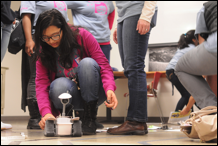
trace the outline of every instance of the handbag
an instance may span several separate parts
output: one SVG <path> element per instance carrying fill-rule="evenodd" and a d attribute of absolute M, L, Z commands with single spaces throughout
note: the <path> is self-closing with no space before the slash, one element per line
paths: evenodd
<path fill-rule="evenodd" d="M 12 53 L 13 54 L 17 54 L 21 49 L 25 47 L 25 44 L 26 40 L 24 34 L 24 32 L 22 24 L 22 19 L 18 20 L 15 21 L 17 21 L 15 25 L 15 28 L 12 30 L 8 46 L 8 52 Z"/>
<path fill-rule="evenodd" d="M 207 142 L 208 141 L 217 139 L 217 107 L 215 106 L 208 106 L 198 111 L 194 112 L 191 113 L 191 117 L 184 122 L 180 127 L 182 132 L 188 136 L 189 138 L 200 139 L 202 143 L 203 142 Z"/>
<path fill-rule="evenodd" d="M 22 18 L 20 16 L 20 7 L 18 11 L 15 11 L 16 15 L 16 24 L 12 27 L 12 31 L 11 33 L 9 42 L 8 47 L 8 52 L 12 53 L 13 54 L 17 54 L 21 49 L 25 48 L 25 44 L 26 40 L 23 28 L 22 22 Z M 36 15 L 32 14 L 31 21 L 31 31 L 33 27 L 34 17 Z"/>

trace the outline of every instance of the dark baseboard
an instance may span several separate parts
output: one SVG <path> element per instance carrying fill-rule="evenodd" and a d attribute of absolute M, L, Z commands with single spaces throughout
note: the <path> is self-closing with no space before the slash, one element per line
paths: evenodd
<path fill-rule="evenodd" d="M 19 121 L 28 121 L 30 117 L 28 116 L 1 116 L 1 121 L 4 121 L 2 122 L 6 121 L 10 121 L 14 120 Z"/>
<path fill-rule="evenodd" d="M 112 117 L 111 120 L 109 120 L 105 117 L 97 117 L 98 122 L 107 124 L 108 123 L 123 123 L 124 121 L 124 117 Z M 5 122 L 6 121 L 10 121 L 14 120 L 19 121 L 28 121 L 30 117 L 28 116 L 1 116 L 1 121 Z M 161 123 L 160 117 L 148 117 L 148 119 L 147 123 Z M 163 117 L 164 121 L 167 122 L 169 118 L 170 117 Z"/>

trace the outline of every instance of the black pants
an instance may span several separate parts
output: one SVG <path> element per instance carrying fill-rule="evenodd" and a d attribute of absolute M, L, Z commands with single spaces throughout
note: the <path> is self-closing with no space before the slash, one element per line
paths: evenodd
<path fill-rule="evenodd" d="M 180 93 L 181 95 L 181 97 L 177 104 L 175 111 L 182 110 L 184 106 L 188 104 L 189 99 L 191 95 L 190 94 L 181 83 L 178 78 L 174 72 L 174 69 L 170 69 L 172 70 L 166 70 L 166 76 L 171 83 L 172 83 Z M 192 106 L 192 110 L 193 112 L 193 108 Z"/>

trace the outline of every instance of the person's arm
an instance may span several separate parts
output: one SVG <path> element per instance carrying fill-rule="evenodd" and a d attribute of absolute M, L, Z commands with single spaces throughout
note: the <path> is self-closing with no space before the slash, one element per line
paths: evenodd
<path fill-rule="evenodd" d="M 115 13 L 115 8 L 114 11 L 108 15 L 108 20 L 110 31 L 112 29 L 114 21 Z"/>
<path fill-rule="evenodd" d="M 39 111 L 42 117 L 39 123 L 40 128 L 43 130 L 44 130 L 45 126 L 45 121 L 49 118 L 51 118 L 55 119 L 55 117 L 59 115 L 58 111 L 56 111 L 53 109 L 52 108 L 51 102 L 49 98 L 49 87 L 51 83 L 50 79 L 48 75 L 49 75 L 49 71 L 43 66 L 40 59 L 36 61 L 36 77 L 35 81 L 36 87 L 36 96 L 39 109 Z"/>
<path fill-rule="evenodd" d="M 155 12 L 155 7 L 157 3 L 157 1 L 145 1 L 144 4 L 144 8 L 143 6 L 142 12 L 140 18 L 140 19 L 145 20 L 150 23 L 153 16 Z"/>
<path fill-rule="evenodd" d="M 31 15 L 33 14 L 29 13 L 26 13 L 22 14 L 23 27 L 26 40 L 25 47 L 25 51 L 30 57 L 32 53 L 33 55 L 33 49 L 35 45 L 35 43 L 32 39 L 32 37 L 31 30 L 32 32 L 31 24 L 32 26 L 31 21 Z"/>
<path fill-rule="evenodd" d="M 142 12 L 138 21 L 137 28 L 135 29 L 139 31 L 137 32 L 140 33 L 142 35 L 146 34 L 150 29 L 150 23 L 153 16 L 155 12 L 155 7 L 157 2 L 155 1 L 145 1 L 144 4 L 144 8 L 143 6 Z"/>
<path fill-rule="evenodd" d="M 195 101 L 193 97 L 194 96 L 190 96 L 187 106 L 181 111 L 181 114 L 184 115 L 188 114 L 188 113 L 192 107 L 194 105 Z"/>
<path fill-rule="evenodd" d="M 52 113 L 52 109 L 51 104 L 49 98 L 49 87 L 51 83 L 49 76 L 50 73 L 49 73 L 48 69 L 45 68 L 41 62 L 41 60 L 40 59 L 36 61 L 36 73 L 35 84 L 36 96 L 39 109 L 39 111 L 42 117 L 49 113 Z"/>

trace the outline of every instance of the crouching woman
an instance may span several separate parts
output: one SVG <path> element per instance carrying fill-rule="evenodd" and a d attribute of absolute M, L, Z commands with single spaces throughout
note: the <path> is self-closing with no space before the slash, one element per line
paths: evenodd
<path fill-rule="evenodd" d="M 96 133 L 96 126 L 95 122 L 97 113 L 96 108 L 104 102 L 107 107 L 115 109 L 118 103 L 115 93 L 116 87 L 114 80 L 113 72 L 109 64 L 98 43 L 92 35 L 92 34 L 83 28 L 77 27 L 72 25 L 68 25 L 60 12 L 54 9 L 41 13 L 37 21 L 35 30 L 35 43 L 36 79 L 35 78 L 36 86 L 36 96 L 40 113 L 42 117 L 41 121 L 39 123 L 41 129 L 44 129 L 46 120 L 50 117 L 57 117 L 62 111 L 63 106 L 58 96 L 63 93 L 68 93 L 72 95 L 70 102 L 66 108 L 66 115 L 72 108 L 76 110 L 84 110 L 82 118 L 82 128 L 83 134 L 91 135 Z M 106 99 L 109 103 L 105 102 Z"/>

